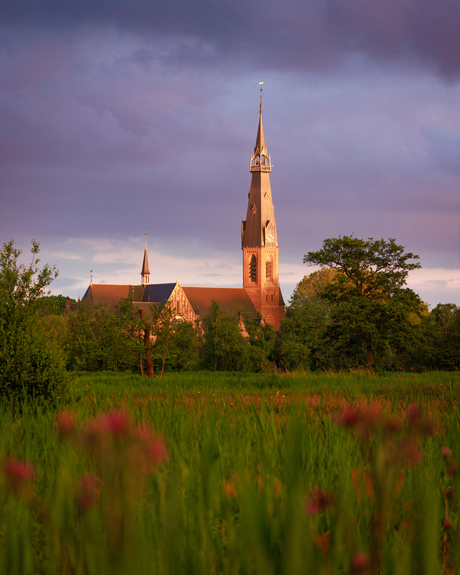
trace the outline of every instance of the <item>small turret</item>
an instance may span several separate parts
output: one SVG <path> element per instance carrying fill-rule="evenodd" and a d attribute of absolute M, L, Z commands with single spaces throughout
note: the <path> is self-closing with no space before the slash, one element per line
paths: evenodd
<path fill-rule="evenodd" d="M 145 245 L 143 262 L 141 272 L 141 284 L 145 286 L 149 284 L 149 278 L 150 274 L 149 267 L 147 251 L 147 231 L 145 234 Z"/>

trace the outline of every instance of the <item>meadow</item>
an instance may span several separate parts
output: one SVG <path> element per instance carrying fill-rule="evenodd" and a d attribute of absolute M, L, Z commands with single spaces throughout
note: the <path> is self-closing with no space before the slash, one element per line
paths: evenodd
<path fill-rule="evenodd" d="M 457 373 L 395 374 L 372 376 L 366 372 L 346 373 L 247 374 L 207 373 L 165 374 L 162 380 L 149 380 L 129 374 L 99 373 L 76 376 L 68 398 L 55 397 L 51 403 L 0 404 L 0 573 L 17 574 L 228 574 L 423 574 L 460 573 L 458 496 L 460 471 L 460 379 Z"/>

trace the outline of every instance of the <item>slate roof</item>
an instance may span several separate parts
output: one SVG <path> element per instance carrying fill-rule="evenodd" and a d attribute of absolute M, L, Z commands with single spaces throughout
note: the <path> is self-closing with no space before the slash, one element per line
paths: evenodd
<path fill-rule="evenodd" d="M 119 302 L 121 298 L 126 298 L 132 293 L 134 303 L 139 302 L 146 303 L 146 307 L 153 303 L 163 304 L 167 301 L 175 287 L 177 283 L 170 283 L 166 284 L 156 284 L 143 286 L 141 285 L 115 284 L 90 284 L 82 300 L 89 301 L 95 305 L 103 303 L 107 303 L 112 310 Z"/>
<path fill-rule="evenodd" d="M 163 284 L 149 284 L 145 286 L 141 299 L 137 300 L 138 301 L 163 304 L 168 300 L 177 284 L 175 283 L 167 283 Z"/>
<path fill-rule="evenodd" d="M 141 276 L 150 275 L 148 259 L 147 250 L 147 246 L 145 246 L 143 262 L 141 272 Z"/>

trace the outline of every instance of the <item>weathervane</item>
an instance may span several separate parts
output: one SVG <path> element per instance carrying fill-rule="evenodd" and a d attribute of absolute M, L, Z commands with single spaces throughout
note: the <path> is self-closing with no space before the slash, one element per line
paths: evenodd
<path fill-rule="evenodd" d="M 91 268 L 90 273 L 90 285 L 92 285 L 92 274 L 93 270 Z"/>
<path fill-rule="evenodd" d="M 264 82 L 262 80 L 260 83 L 259 81 L 260 89 L 260 114 L 262 114 L 262 92 L 263 88 L 262 87 Z"/>

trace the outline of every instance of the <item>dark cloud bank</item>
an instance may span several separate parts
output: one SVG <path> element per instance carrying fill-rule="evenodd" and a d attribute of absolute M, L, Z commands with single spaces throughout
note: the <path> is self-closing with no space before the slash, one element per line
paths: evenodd
<path fill-rule="evenodd" d="M 244 56 L 245 66 L 285 69 L 327 69 L 340 63 L 344 55 L 361 51 L 378 60 L 412 60 L 421 66 L 428 68 L 446 80 L 457 80 L 460 73 L 460 3 L 456 0 L 292 0 L 282 2 L 271 0 L 261 3 L 238 0 L 224 2 L 217 0 L 152 2 L 147 0 L 70 0 L 65 2 L 29 0 L 4 0 L 0 7 L 0 18 L 4 26 L 19 24 L 64 29 L 85 25 L 113 25 L 122 30 L 147 36 L 183 36 L 196 41 L 196 49 L 202 41 L 212 46 L 209 50 L 190 50 L 190 43 L 185 42 L 174 56 L 183 63 L 200 57 L 211 62 L 219 61 L 223 57 Z"/>
<path fill-rule="evenodd" d="M 460 63 L 460 0 L 270 0 L 259 4 L 245 0 L 222 1 L 72 0 L 63 1 L 3 0 L 0 4 L 0 210 L 0 241 L 21 236 L 62 240 L 69 237 L 143 236 L 145 229 L 183 255 L 197 251 L 195 240 L 210 249 L 239 253 L 239 222 L 245 211 L 246 192 L 249 185 L 248 156 L 257 130 L 258 80 L 266 79 L 264 101 L 266 137 L 275 164 L 272 181 L 283 262 L 300 263 L 304 252 L 319 248 L 322 238 L 352 233 L 360 236 L 397 237 L 429 267 L 459 267 L 459 231 L 460 117 L 452 102 L 459 97 Z"/>

